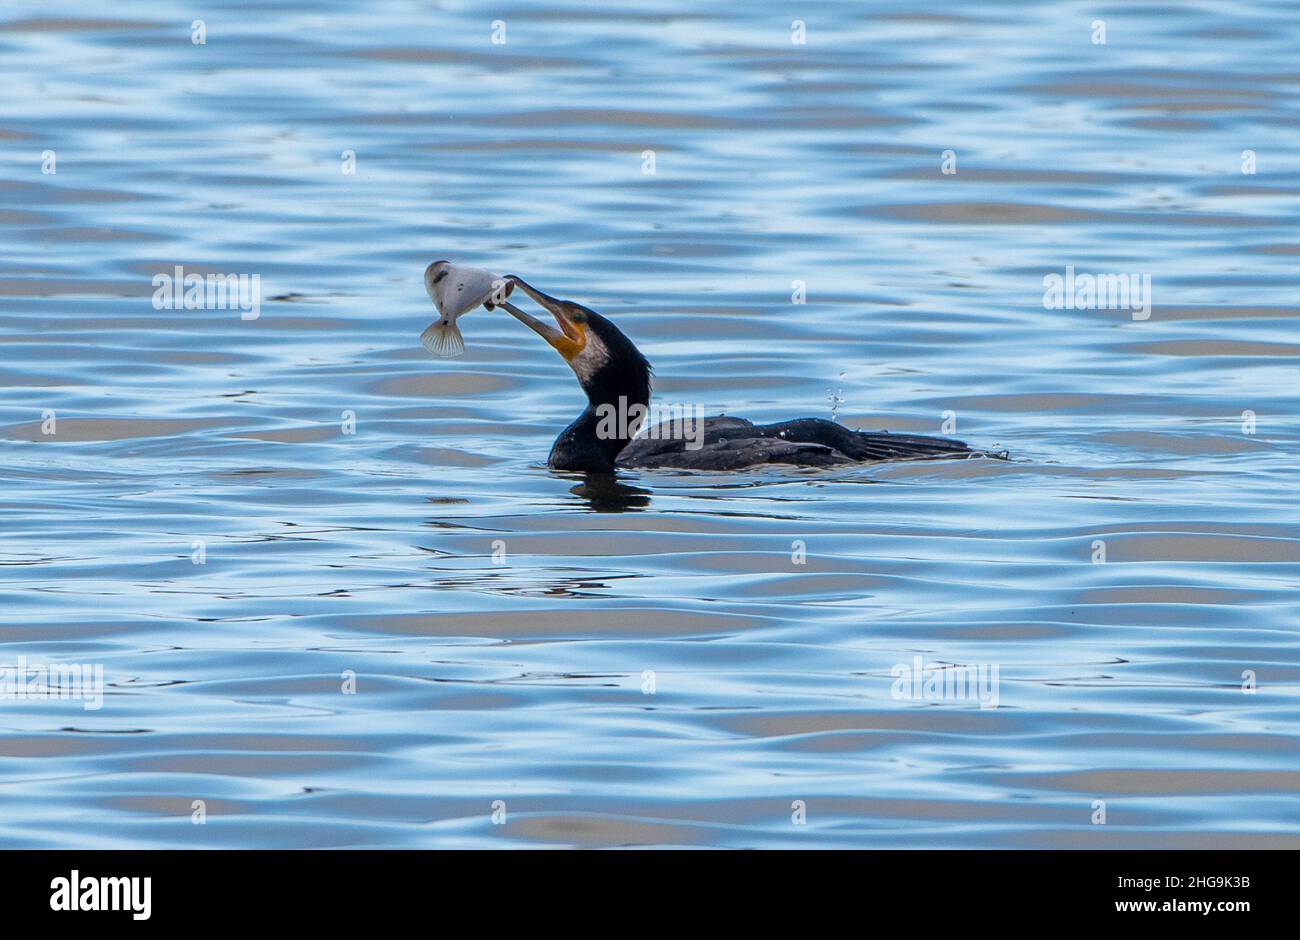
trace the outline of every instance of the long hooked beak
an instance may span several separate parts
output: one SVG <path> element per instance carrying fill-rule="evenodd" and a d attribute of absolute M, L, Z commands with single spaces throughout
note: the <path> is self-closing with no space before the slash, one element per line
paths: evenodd
<path fill-rule="evenodd" d="M 524 312 L 507 301 L 498 302 L 500 306 L 547 341 L 566 361 L 570 361 L 584 349 L 586 344 L 585 328 L 572 320 L 566 309 L 566 302 L 552 297 L 534 288 L 521 279 L 513 275 L 505 275 L 508 281 L 524 290 L 526 294 L 551 313 L 560 329 L 556 329 Z"/>

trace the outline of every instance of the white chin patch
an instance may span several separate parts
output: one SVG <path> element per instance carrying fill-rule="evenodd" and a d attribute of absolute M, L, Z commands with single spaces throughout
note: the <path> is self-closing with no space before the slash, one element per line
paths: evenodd
<path fill-rule="evenodd" d="M 604 366 L 610 361 L 610 353 L 601 339 L 593 332 L 588 330 L 586 344 L 582 352 L 569 361 L 574 373 L 582 383 L 589 380 Z"/>

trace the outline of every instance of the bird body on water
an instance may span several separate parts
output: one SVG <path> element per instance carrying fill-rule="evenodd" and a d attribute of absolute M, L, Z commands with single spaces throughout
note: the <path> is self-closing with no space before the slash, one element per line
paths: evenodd
<path fill-rule="evenodd" d="M 613 423 L 601 419 L 613 409 L 647 411 L 651 393 L 651 366 L 638 349 L 609 319 L 581 305 L 542 293 L 513 274 L 506 277 L 553 315 L 558 329 L 535 318 L 508 302 L 498 304 L 549 342 L 571 366 L 589 401 L 585 410 L 556 438 L 547 462 L 552 469 L 606 474 L 620 468 L 672 468 L 725 471 L 772 464 L 823 467 L 871 461 L 991 456 L 954 439 L 886 432 L 858 432 L 826 419 L 807 418 L 762 425 L 728 415 L 705 418 L 702 433 L 685 438 L 663 424 L 636 438 L 637 423 Z"/>

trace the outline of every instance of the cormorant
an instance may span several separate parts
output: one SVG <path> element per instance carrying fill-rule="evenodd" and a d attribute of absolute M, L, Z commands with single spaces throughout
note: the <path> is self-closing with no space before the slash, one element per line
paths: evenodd
<path fill-rule="evenodd" d="M 651 393 L 651 365 L 637 348 L 609 319 L 578 303 L 551 297 L 513 275 L 505 276 L 554 316 L 558 330 L 504 301 L 497 304 L 545 339 L 568 362 L 589 400 L 586 409 L 557 437 L 547 461 L 551 469 L 610 474 L 617 468 L 677 468 L 707 470 L 734 470 L 766 464 L 824 467 L 868 461 L 986 456 L 956 439 L 903 434 L 855 431 L 826 419 L 806 418 L 758 426 L 742 418 L 719 416 L 704 419 L 703 435 L 666 434 L 668 422 L 636 438 L 639 420 L 619 421 L 618 416 L 647 412 Z"/>

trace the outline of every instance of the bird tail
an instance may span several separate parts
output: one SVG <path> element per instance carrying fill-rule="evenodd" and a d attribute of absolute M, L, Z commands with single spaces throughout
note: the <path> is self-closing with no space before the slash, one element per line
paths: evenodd
<path fill-rule="evenodd" d="M 463 355 L 465 348 L 463 338 L 455 319 L 441 318 L 428 326 L 420 336 L 421 344 L 434 356 L 449 358 Z"/>
<path fill-rule="evenodd" d="M 964 442 L 954 439 L 882 432 L 858 432 L 854 458 L 861 460 L 879 460 L 920 459 L 965 456 L 995 456 L 984 452 L 972 451 Z"/>

